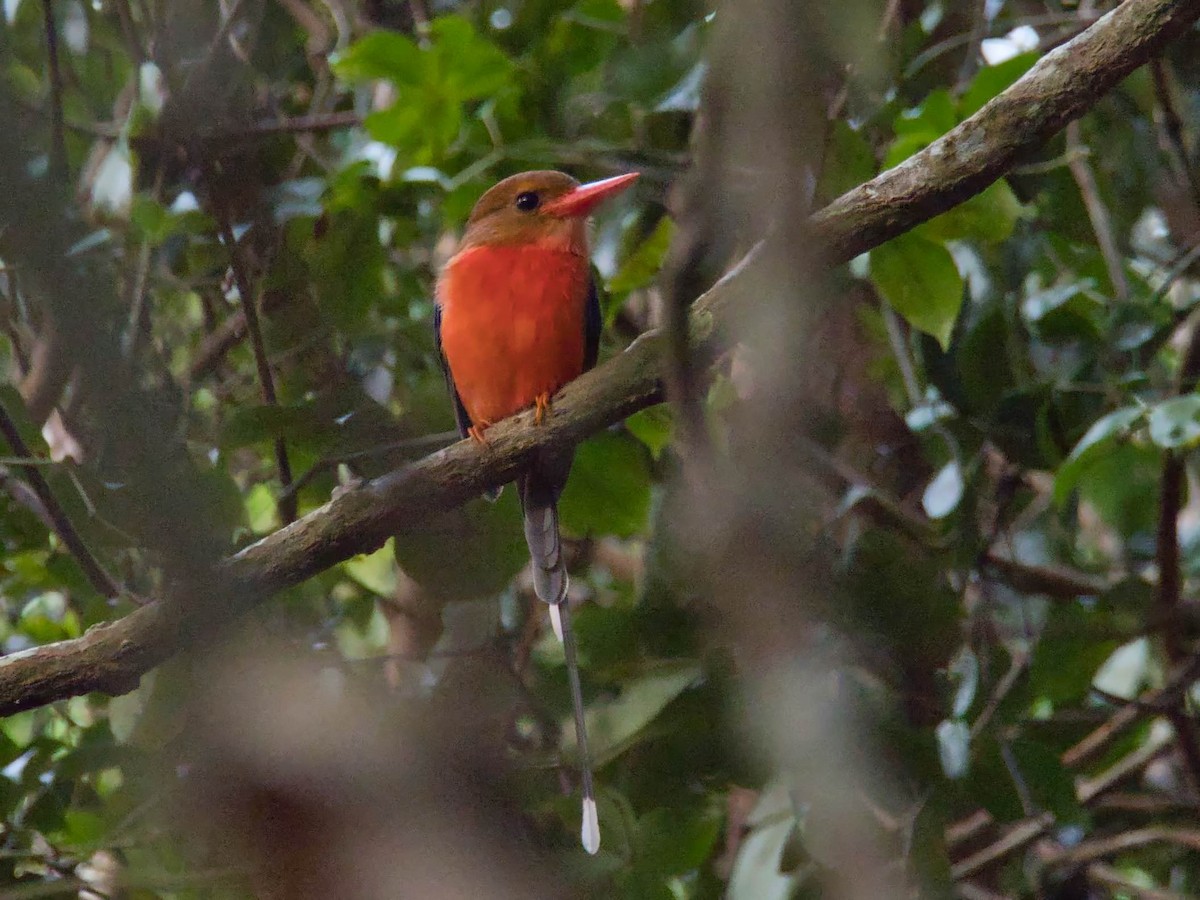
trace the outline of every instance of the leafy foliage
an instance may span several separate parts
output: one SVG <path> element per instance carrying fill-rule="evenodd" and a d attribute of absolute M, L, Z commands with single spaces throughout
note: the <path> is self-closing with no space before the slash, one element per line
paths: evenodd
<path fill-rule="evenodd" d="M 1105 730 L 1142 692 L 1166 687 L 1194 652 L 1200 551 L 1191 486 L 1200 419 L 1189 328 L 1200 296 L 1196 39 L 1194 33 L 1091 110 L 1079 127 L 968 200 L 836 272 L 846 334 L 830 358 L 854 410 L 830 396 L 799 397 L 828 415 L 809 437 L 829 469 L 822 545 L 837 556 L 820 632 L 849 647 L 841 692 L 898 787 L 869 800 L 911 881 L 940 896 L 954 880 L 1015 897 L 1050 896 L 1073 879 L 1200 895 L 1193 829 L 1196 771 L 1176 746 L 1196 741 L 1191 682 L 1139 707 L 1128 728 Z M 659 275 L 681 225 L 666 210 L 666 191 L 688 163 L 715 13 L 694 0 L 515 0 L 509 3 L 361 3 L 362 12 L 331 24 L 308 3 L 266 3 L 225 34 L 217 4 L 128 4 L 51 0 L 61 44 L 50 65 L 40 2 L 9 0 L 0 29 L 0 78 L 25 111 L 19 123 L 48 178 L 60 140 L 89 232 L 71 254 L 104 272 L 127 307 L 114 327 L 139 378 L 161 387 L 178 443 L 161 449 L 196 470 L 212 497 L 211 524 L 226 554 L 320 506 L 347 477 L 379 475 L 450 441 L 453 422 L 430 332 L 432 282 L 475 200 L 498 178 L 529 168 L 562 167 L 584 178 L 641 169 L 639 191 L 599 212 L 592 247 L 605 297 L 603 359 L 652 327 Z M 237 629 L 262 633 L 350 680 L 389 680 L 390 696 L 438 710 L 475 659 L 503 658 L 501 673 L 473 695 L 523 779 L 499 787 L 530 845 L 557 854 L 580 891 L 605 898 L 816 897 L 828 825 L 746 737 L 745 661 L 714 624 L 700 569 L 671 533 L 674 426 L 664 405 L 581 443 L 562 505 L 605 841 L 597 861 L 574 859 L 579 814 L 556 769 L 575 756 L 563 659 L 521 572 L 526 558 L 514 492 L 404 524 L 384 550 L 337 565 Z M 172 662 L 123 697 L 78 696 L 0 720 L 0 887 L 102 888 L 104 866 L 135 897 L 250 896 L 254 875 L 211 866 L 210 846 L 171 811 L 192 759 L 183 735 L 189 662 Z M 78 637 L 166 591 L 161 560 L 147 550 L 156 519 L 134 503 L 99 425 L 73 417 L 69 391 L 58 424 L 33 420 L 16 386 L 0 389 L 0 402 L 36 459 L 5 461 L 0 494 L 0 642 L 6 655 Z M 934 1 L 887 5 L 893 46 L 880 73 L 841 72 L 814 195 L 823 202 L 906 160 L 986 105 L 1037 61 L 1009 32 L 1032 22 L 1045 49 L 1082 23 L 1057 3 L 989 3 L 986 22 Z M 0 230 L 0 356 L 18 384 L 39 344 L 35 288 Z M 105 599 L 29 497 L 27 463 L 34 463 L 81 537 L 129 593 Z M 720 360 L 708 412 L 720 445 L 735 448 L 736 406 L 754 367 L 738 352 Z M 1181 592 L 1165 604 L 1161 512 L 1178 502 Z M 277 397 L 265 399 L 242 300 L 256 304 Z M 1040 850 L 1019 846 L 974 863 L 1010 826 L 1042 823 Z M 1186 467 L 1177 498 L 1161 490 L 1168 459 Z M 1014 49 L 990 64 L 976 36 Z M 1102 842 L 1153 825 L 1153 842 Z M 1134 759 L 1117 795 L 1105 775 Z M 76 436 L 84 445 L 80 464 L 60 460 Z M 879 21 L 855 23 L 869 43 Z"/>

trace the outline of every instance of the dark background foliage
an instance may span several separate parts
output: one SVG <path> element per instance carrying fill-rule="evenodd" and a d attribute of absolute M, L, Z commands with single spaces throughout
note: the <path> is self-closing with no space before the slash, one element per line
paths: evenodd
<path fill-rule="evenodd" d="M 1200 895 L 1200 745 L 1194 716 L 1200 524 L 1190 453 L 1200 440 L 1200 344 L 1193 337 L 1200 282 L 1200 72 L 1193 30 L 986 190 L 830 273 L 778 281 L 702 371 L 695 395 L 646 409 L 582 442 L 562 504 L 600 797 L 603 849 L 594 859 L 580 851 L 566 671 L 530 586 L 514 494 L 397 520 L 387 546 L 333 566 L 237 618 L 212 564 L 322 506 L 334 491 L 405 465 L 456 440 L 430 330 L 432 285 L 476 198 L 503 175 L 557 167 L 584 179 L 640 170 L 637 188 L 598 212 L 592 241 L 606 324 L 601 360 L 614 358 L 663 321 L 675 285 L 706 289 L 762 236 L 904 161 L 968 118 L 1111 5 L 1033 0 L 776 3 L 780 55 L 755 45 L 753 17 L 689 0 L 220 0 L 7 0 L 1 21 L 0 350 L 8 376 L 0 400 L 8 456 L 0 461 L 0 637 L 4 653 L 44 652 L 154 600 L 180 617 L 189 650 L 137 679 L 0 720 L 0 897 L 585 896 L 644 898 L 884 896 L 1039 897 L 1182 897 Z M 743 146 L 723 133 L 772 86 L 784 98 Z M 760 165 L 753 146 L 805 166 Z"/>

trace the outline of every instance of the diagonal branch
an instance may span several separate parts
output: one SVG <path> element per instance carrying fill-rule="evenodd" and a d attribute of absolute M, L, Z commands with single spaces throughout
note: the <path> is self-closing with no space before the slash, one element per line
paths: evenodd
<path fill-rule="evenodd" d="M 88 581 L 96 592 L 106 598 L 114 598 L 122 593 L 121 589 L 90 551 L 58 501 L 45 478 L 35 465 L 19 465 L 31 489 L 39 502 L 40 508 L 52 525 L 54 531 L 77 562 Z M 16 456 L 22 458 L 31 458 L 31 454 L 16 425 L 4 407 L 0 404 L 0 434 Z"/>
<path fill-rule="evenodd" d="M 843 263 L 975 195 L 1007 173 L 1018 162 L 1087 111 L 1103 95 L 1188 29 L 1200 15 L 1198 0 L 1127 0 L 1072 40 L 1043 56 L 1022 78 L 957 127 L 898 166 L 838 198 L 814 217 L 829 260 Z"/>
<path fill-rule="evenodd" d="M 844 195 L 814 217 L 813 231 L 830 263 L 844 262 L 981 192 L 1097 100 L 1200 17 L 1200 0 L 1127 0 L 1073 40 L 1047 55 L 1017 82 L 980 111 L 908 161 Z M 431 514 L 461 504 L 487 487 L 510 480 L 537 449 L 573 443 L 661 399 L 661 335 L 652 333 L 639 340 L 626 352 L 566 387 L 544 426 L 534 427 L 526 413 L 489 430 L 490 446 L 484 449 L 462 442 L 348 492 L 227 560 L 222 572 L 233 580 L 229 613 L 247 609 L 274 592 L 296 584 L 352 556 L 378 548 L 388 536 L 416 528 Z M 35 648 L 0 659 L 0 716 L 91 691 L 123 692 L 135 687 L 141 674 L 176 651 L 189 631 L 159 604 L 151 604 L 120 620 L 93 628 L 81 638 Z M 744 261 L 694 305 L 689 319 L 693 342 L 698 348 L 714 345 L 739 304 L 753 302 L 744 289 L 746 268 L 756 265 L 775 247 L 758 244 Z"/>

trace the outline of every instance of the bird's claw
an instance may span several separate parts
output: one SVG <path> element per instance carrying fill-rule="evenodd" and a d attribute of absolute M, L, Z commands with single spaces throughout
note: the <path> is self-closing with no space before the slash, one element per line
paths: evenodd
<path fill-rule="evenodd" d="M 478 443 L 488 446 L 489 442 L 485 435 L 486 429 L 490 428 L 493 423 L 486 421 L 483 421 L 471 426 L 467 430 L 468 436 L 473 440 Z"/>
<path fill-rule="evenodd" d="M 535 399 L 535 412 L 534 421 L 535 425 L 541 425 L 550 407 L 550 397 L 549 393 L 544 393 L 539 395 Z"/>

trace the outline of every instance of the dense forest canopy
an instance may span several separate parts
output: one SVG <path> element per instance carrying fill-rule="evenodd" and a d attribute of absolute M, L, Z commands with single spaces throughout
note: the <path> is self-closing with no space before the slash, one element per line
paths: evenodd
<path fill-rule="evenodd" d="M 1199 512 L 1194 450 L 1200 441 L 1200 3 L 1195 0 L 764 0 L 754 3 L 649 0 L 5 0 L 0 14 L 0 613 L 0 898 L 399 897 L 851 898 L 1190 897 L 1200 895 Z M 590 242 L 603 323 L 599 366 L 557 395 L 544 424 L 525 413 L 491 428 L 488 444 L 460 441 L 432 330 L 434 285 L 480 195 L 505 175 L 556 168 L 585 181 L 639 171 L 637 185 L 596 210 Z M 534 593 L 516 492 L 482 499 L 544 451 L 579 445 L 560 508 L 604 841 L 594 857 L 579 848 L 578 759 L 563 652 Z"/>

